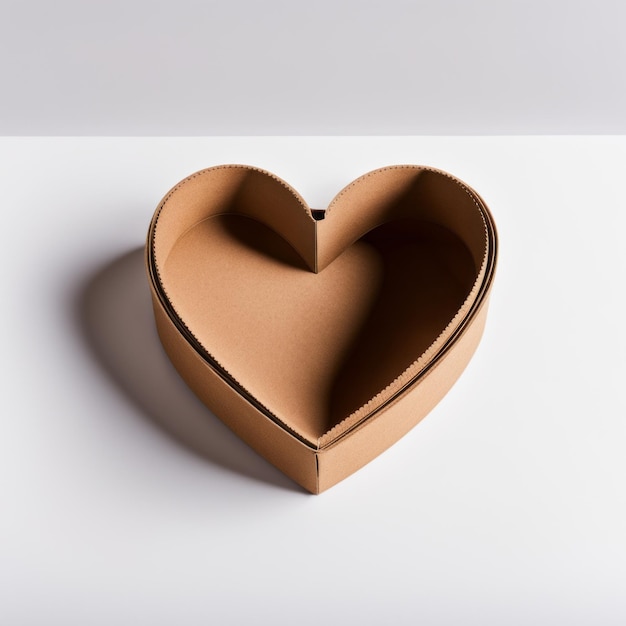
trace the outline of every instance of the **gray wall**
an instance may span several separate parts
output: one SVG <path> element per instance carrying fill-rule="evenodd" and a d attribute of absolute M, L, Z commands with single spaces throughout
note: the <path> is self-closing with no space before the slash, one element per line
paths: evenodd
<path fill-rule="evenodd" d="M 389 1 L 345 0 L 179 1 L 111 0 L 105 2 L 0 0 L 0 134 L 191 135 L 240 134 L 505 134 L 626 133 L 626 3 L 622 0 L 569 1 L 565 0 Z"/>

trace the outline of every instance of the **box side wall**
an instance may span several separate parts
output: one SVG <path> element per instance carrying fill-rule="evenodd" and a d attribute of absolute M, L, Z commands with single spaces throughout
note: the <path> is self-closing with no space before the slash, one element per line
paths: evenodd
<path fill-rule="evenodd" d="M 158 334 L 167 354 L 182 378 L 207 407 L 244 441 L 266 459 L 307 490 L 313 493 L 318 493 L 317 468 L 315 451 L 304 444 L 266 416 L 228 385 L 193 348 L 182 335 L 167 314 L 153 289 L 152 298 Z"/>
<path fill-rule="evenodd" d="M 485 300 L 471 323 L 442 360 L 422 379 L 374 417 L 329 447 L 323 449 L 318 453 L 319 475 L 319 492 L 326 490 L 355 472 L 391 446 L 421 421 L 445 395 L 457 380 L 469 362 L 479 343 L 484 329 L 489 301 Z"/>

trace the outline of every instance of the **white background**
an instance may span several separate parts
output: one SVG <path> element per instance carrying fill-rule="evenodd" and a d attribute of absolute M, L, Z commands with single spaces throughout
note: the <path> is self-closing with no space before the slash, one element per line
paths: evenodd
<path fill-rule="evenodd" d="M 626 138 L 431 138 L 9 139 L 0 141 L 2 332 L 0 446 L 0 623 L 14 626 L 98 626 L 248 624 L 550 625 L 626 624 L 626 493 L 625 306 Z M 162 194 L 180 178 L 200 168 L 223 162 L 251 163 L 271 170 L 297 187 L 312 206 L 323 208 L 339 189 L 362 172 L 394 162 L 423 163 L 449 170 L 474 186 L 492 208 L 501 236 L 501 254 L 485 336 L 466 372 L 440 405 L 411 433 L 361 471 L 320 496 L 309 496 L 244 445 L 196 400 L 167 361 L 155 334 L 141 251 L 149 219 Z"/>
<path fill-rule="evenodd" d="M 312 2 L 293 0 L 90 0 L 0 0 L 0 135 L 100 135 L 519 134 L 590 134 L 626 133 L 626 3 L 621 0 L 319 0 Z"/>

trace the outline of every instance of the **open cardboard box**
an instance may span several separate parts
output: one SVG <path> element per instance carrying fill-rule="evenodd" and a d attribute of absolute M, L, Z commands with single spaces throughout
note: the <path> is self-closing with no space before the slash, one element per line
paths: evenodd
<path fill-rule="evenodd" d="M 497 239 L 492 217 L 481 198 L 465 184 L 441 171 L 419 166 L 393 166 L 369 172 L 343 189 L 325 211 L 311 210 L 299 194 L 277 177 L 251 166 L 227 165 L 200 171 L 175 186 L 160 203 L 150 226 L 146 256 L 158 332 L 167 353 L 185 381 L 212 411 L 258 452 L 308 490 L 318 494 L 357 470 L 398 440 L 435 406 L 456 380 L 472 356 L 481 336 L 495 267 Z"/>

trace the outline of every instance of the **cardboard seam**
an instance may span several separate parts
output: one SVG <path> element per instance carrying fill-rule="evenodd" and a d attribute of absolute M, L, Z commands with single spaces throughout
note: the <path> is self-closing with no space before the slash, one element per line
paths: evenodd
<path fill-rule="evenodd" d="M 319 494 L 320 492 L 320 472 L 319 453 L 316 451 L 314 455 L 315 459 L 316 482 L 316 493 Z"/>

